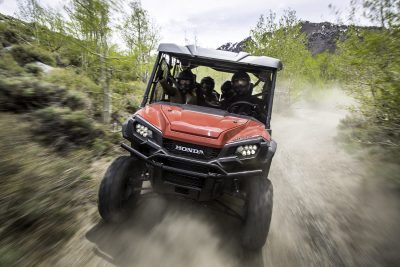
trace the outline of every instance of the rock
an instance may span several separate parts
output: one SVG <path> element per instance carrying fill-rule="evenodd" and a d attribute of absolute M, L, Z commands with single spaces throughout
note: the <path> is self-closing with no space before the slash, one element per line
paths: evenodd
<path fill-rule="evenodd" d="M 341 39 L 345 38 L 345 34 L 349 26 L 343 25 L 339 25 L 328 22 L 314 23 L 307 21 L 301 23 L 301 31 L 306 34 L 308 42 L 308 50 L 314 55 L 321 53 L 327 50 L 330 52 L 334 52 L 336 49 L 336 44 L 337 40 L 341 40 Z"/>
<path fill-rule="evenodd" d="M 244 46 L 247 41 L 251 40 L 251 37 L 248 37 L 243 40 L 239 42 L 233 43 L 229 42 L 223 45 L 216 49 L 221 50 L 230 51 L 238 53 L 239 52 L 243 51 Z"/>
<path fill-rule="evenodd" d="M 55 68 L 51 66 L 38 61 L 32 63 L 34 64 L 40 68 L 43 72 L 43 73 L 47 73 L 53 70 Z"/>

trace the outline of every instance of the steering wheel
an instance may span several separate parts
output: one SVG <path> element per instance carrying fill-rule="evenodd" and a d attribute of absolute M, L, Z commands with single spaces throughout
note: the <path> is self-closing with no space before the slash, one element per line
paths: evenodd
<path fill-rule="evenodd" d="M 227 110 L 229 113 L 233 113 L 241 115 L 246 115 L 250 116 L 257 117 L 258 113 L 260 110 L 260 106 L 257 104 L 252 103 L 247 101 L 237 101 L 233 103 L 227 108 Z"/>

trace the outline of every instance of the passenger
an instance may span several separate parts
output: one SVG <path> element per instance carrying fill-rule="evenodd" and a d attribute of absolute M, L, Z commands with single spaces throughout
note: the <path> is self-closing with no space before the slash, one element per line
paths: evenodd
<path fill-rule="evenodd" d="M 228 99 L 232 98 L 235 94 L 232 87 L 232 83 L 231 81 L 227 81 L 223 83 L 221 87 L 221 102 L 223 103 L 227 101 Z"/>
<path fill-rule="evenodd" d="M 177 77 L 175 86 L 171 85 L 165 78 L 159 81 L 164 91 L 169 97 L 170 102 L 184 104 L 197 104 L 197 97 L 195 87 L 196 87 L 195 76 L 190 69 L 185 69 L 179 73 Z"/>
<path fill-rule="evenodd" d="M 214 79 L 208 76 L 202 79 L 200 83 L 201 92 L 203 97 L 204 103 L 205 106 L 209 106 L 214 107 L 219 106 L 219 94 L 214 90 L 215 84 Z"/>

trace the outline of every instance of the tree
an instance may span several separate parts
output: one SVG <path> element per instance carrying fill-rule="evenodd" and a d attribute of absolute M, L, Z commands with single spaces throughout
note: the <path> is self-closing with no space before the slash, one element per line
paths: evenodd
<path fill-rule="evenodd" d="M 45 11 L 43 7 L 35 0 L 18 0 L 18 7 L 19 12 L 18 16 L 23 20 L 28 22 L 31 23 L 32 31 L 34 36 L 37 43 L 40 43 L 40 25 L 42 20 L 44 16 Z"/>
<path fill-rule="evenodd" d="M 110 4 L 105 0 L 73 0 L 71 8 L 67 9 L 71 19 L 70 28 L 70 32 L 76 36 L 79 39 L 84 41 L 84 45 L 82 47 L 83 66 L 94 74 L 95 78 L 100 84 L 103 90 L 103 109 L 102 113 L 103 123 L 109 123 L 111 114 L 111 94 L 109 86 L 110 73 L 107 64 L 109 49 L 109 37 L 111 30 L 109 26 L 110 20 Z"/>
<path fill-rule="evenodd" d="M 278 58 L 283 62 L 284 69 L 280 77 L 286 85 L 288 90 L 291 95 L 296 97 L 299 93 L 299 83 L 308 79 L 312 79 L 316 71 L 319 76 L 318 69 L 313 68 L 312 64 L 312 57 L 307 48 L 307 40 L 305 34 L 301 32 L 301 25 L 294 10 L 288 9 L 282 15 L 277 22 L 275 13 L 270 10 L 266 15 L 261 15 L 257 23 L 256 27 L 251 30 L 251 38 L 246 44 L 246 50 L 252 54 L 257 55 L 263 55 Z"/>
<path fill-rule="evenodd" d="M 398 26 L 400 22 L 400 0 L 363 0 L 362 5 L 364 9 L 363 13 L 365 17 L 371 20 L 372 22 L 377 23 L 383 28 L 389 28 L 393 27 L 397 25 Z"/>
<path fill-rule="evenodd" d="M 158 41 L 159 37 L 157 33 L 158 30 L 156 25 L 151 21 L 147 12 L 147 11 L 142 8 L 141 3 L 137 1 L 129 2 L 130 11 L 126 15 L 121 26 L 119 28 L 123 39 L 128 49 L 130 56 L 135 56 L 137 65 L 139 68 L 139 72 L 143 80 L 146 80 L 147 72 L 144 67 L 149 61 L 151 54 L 155 47 Z"/>
<path fill-rule="evenodd" d="M 351 126 L 356 129 L 353 133 L 355 139 L 362 143 L 383 145 L 398 151 L 400 144 L 400 32 L 398 16 L 399 16 L 400 0 L 380 1 L 364 0 L 356 8 L 363 8 L 365 16 L 379 27 L 363 29 L 355 28 L 349 32 L 347 39 L 339 45 L 341 69 L 346 88 L 358 102 L 358 106 L 355 108 L 356 122 Z"/>

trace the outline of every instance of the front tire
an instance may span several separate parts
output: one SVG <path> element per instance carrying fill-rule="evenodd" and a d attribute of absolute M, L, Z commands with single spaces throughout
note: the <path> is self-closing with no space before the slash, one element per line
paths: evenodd
<path fill-rule="evenodd" d="M 272 214 L 273 200 L 273 187 L 271 181 L 264 177 L 255 177 L 248 180 L 245 205 L 246 211 L 245 222 L 242 231 L 242 245 L 245 249 L 252 250 L 260 250 L 264 245 L 268 235 Z"/>
<path fill-rule="evenodd" d="M 144 164 L 135 158 L 128 156 L 122 156 L 113 161 L 113 163 L 108 168 L 100 186 L 98 197 L 98 209 L 100 214 L 104 221 L 109 222 L 120 222 L 127 218 L 130 210 L 137 201 L 140 195 L 140 189 L 142 186 L 142 181 L 141 176 L 144 169 Z"/>

